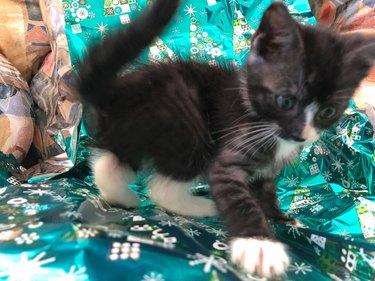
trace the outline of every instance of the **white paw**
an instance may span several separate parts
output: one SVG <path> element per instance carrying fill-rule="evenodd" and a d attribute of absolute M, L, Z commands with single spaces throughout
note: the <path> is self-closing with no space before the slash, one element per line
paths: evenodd
<path fill-rule="evenodd" d="M 109 204 L 123 207 L 125 208 L 138 207 L 140 203 L 140 199 L 136 193 L 127 186 L 131 183 L 135 181 L 136 175 L 134 171 L 127 165 L 121 164 L 115 155 L 110 152 L 101 152 L 101 154 L 94 159 L 92 164 L 92 168 L 95 180 L 95 183 L 98 187 L 102 196 Z"/>
<path fill-rule="evenodd" d="M 245 238 L 234 238 L 231 242 L 231 258 L 233 262 L 239 265 L 249 273 L 252 275 L 257 275 L 263 277 L 269 278 L 281 275 L 285 272 L 290 262 L 289 258 L 285 250 L 285 246 L 281 243 L 265 239 Z"/>

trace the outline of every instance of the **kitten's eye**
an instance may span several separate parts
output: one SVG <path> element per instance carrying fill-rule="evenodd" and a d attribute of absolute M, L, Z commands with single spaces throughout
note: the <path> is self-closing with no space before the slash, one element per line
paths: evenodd
<path fill-rule="evenodd" d="M 280 109 L 285 110 L 291 110 L 294 106 L 296 101 L 294 97 L 292 96 L 285 96 L 279 95 L 275 97 L 276 104 Z"/>
<path fill-rule="evenodd" d="M 320 117 L 326 119 L 330 119 L 336 116 L 337 112 L 336 108 L 331 107 L 327 107 L 323 109 L 322 109 L 319 114 Z"/>

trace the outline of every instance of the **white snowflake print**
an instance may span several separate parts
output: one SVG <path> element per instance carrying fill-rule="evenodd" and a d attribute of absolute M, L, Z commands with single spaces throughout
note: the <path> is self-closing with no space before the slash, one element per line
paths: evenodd
<path fill-rule="evenodd" d="M 339 208 L 335 206 L 333 207 L 332 207 L 328 209 L 330 212 L 334 212 L 338 210 Z"/>
<path fill-rule="evenodd" d="M 226 232 L 221 229 L 211 228 L 207 228 L 207 232 L 214 234 L 217 237 L 221 237 L 226 238 L 228 236 Z"/>
<path fill-rule="evenodd" d="M 351 238 L 352 236 L 352 234 L 351 233 L 346 230 L 348 229 L 339 229 L 339 230 L 338 234 L 343 237 L 346 239 L 344 240 L 347 240 Z"/>
<path fill-rule="evenodd" d="M 38 234 L 34 232 L 30 233 L 24 233 L 14 239 L 16 243 L 16 244 L 20 245 L 25 244 L 31 244 L 35 241 L 39 240 L 39 238 L 40 238 Z"/>
<path fill-rule="evenodd" d="M 315 253 L 319 256 L 321 256 L 321 249 L 317 246 L 312 247 L 314 248 Z"/>
<path fill-rule="evenodd" d="M 306 161 L 307 159 L 307 154 L 305 153 L 301 153 L 299 158 L 300 158 L 301 161 Z"/>
<path fill-rule="evenodd" d="M 31 196 L 34 195 L 42 196 L 47 195 L 51 196 L 52 194 L 53 196 L 54 192 L 48 189 L 43 189 L 37 188 L 39 189 L 29 189 L 22 192 L 25 193 Z"/>
<path fill-rule="evenodd" d="M 190 259 L 189 264 L 191 266 L 202 265 L 200 264 L 204 265 L 203 272 L 208 273 L 210 272 L 212 267 L 224 273 L 228 272 L 226 268 L 227 264 L 227 263 L 225 259 L 219 257 L 213 256 L 215 255 L 206 256 L 199 253 L 194 254 L 196 255 L 188 255 L 186 256 Z"/>
<path fill-rule="evenodd" d="M 77 220 L 81 220 L 83 218 L 81 213 L 78 213 L 77 211 L 69 210 L 71 211 L 67 211 L 63 213 L 62 212 L 60 216 L 71 219 Z"/>
<path fill-rule="evenodd" d="M 325 184 L 327 185 L 324 185 L 324 190 L 328 191 L 332 191 L 332 189 L 329 184 Z"/>
<path fill-rule="evenodd" d="M 172 33 L 176 35 L 180 33 L 180 29 L 177 27 L 173 27 L 172 32 Z"/>
<path fill-rule="evenodd" d="M 91 237 L 95 237 L 98 233 L 98 231 L 94 229 L 90 228 L 83 228 L 79 230 L 78 229 L 77 234 L 78 238 L 82 238 L 86 239 Z"/>
<path fill-rule="evenodd" d="M 266 8 L 261 4 L 258 5 L 254 8 L 259 11 L 262 11 Z"/>
<path fill-rule="evenodd" d="M 165 280 L 162 274 L 156 272 L 152 272 L 149 274 L 145 274 L 143 277 L 142 281 L 165 281 Z"/>
<path fill-rule="evenodd" d="M 182 226 L 186 224 L 192 224 L 192 222 L 186 218 L 179 216 L 177 216 L 173 219 L 179 224 L 177 225 Z"/>
<path fill-rule="evenodd" d="M 323 195 L 319 194 L 321 193 L 316 193 L 314 196 L 316 200 L 317 201 L 321 201 L 323 199 Z"/>
<path fill-rule="evenodd" d="M 116 229 L 110 229 L 106 232 L 108 236 L 108 237 L 115 238 L 120 238 L 126 236 L 126 235 L 123 231 Z"/>
<path fill-rule="evenodd" d="M 22 252 L 19 257 L 19 260 L 15 262 L 12 261 L 8 258 L 0 258 L 0 263 L 2 267 L 7 268 L 0 273 L 0 278 L 7 277 L 6 280 L 10 280 L 14 281 L 23 280 L 27 281 L 31 280 L 35 280 L 35 275 L 40 274 L 47 275 L 50 271 L 46 268 L 42 268 L 43 265 L 51 263 L 57 259 L 54 257 L 48 258 L 43 260 L 43 258 L 46 254 L 46 251 L 39 254 L 32 259 L 29 259 L 27 252 Z"/>
<path fill-rule="evenodd" d="M 86 273 L 85 275 L 86 269 L 85 267 L 80 268 L 76 269 L 78 268 L 74 265 L 72 265 L 69 270 L 68 272 L 63 271 L 65 270 L 59 269 L 57 271 L 60 276 L 58 277 L 53 277 L 48 279 L 48 281 L 73 281 L 86 280 L 88 279 L 88 275 Z"/>
<path fill-rule="evenodd" d="M 350 170 L 354 168 L 354 161 L 352 160 L 348 160 L 346 163 L 348 169 Z"/>
<path fill-rule="evenodd" d="M 191 4 L 190 6 L 186 5 L 186 8 L 183 10 L 187 13 L 184 15 L 189 15 L 191 18 L 191 16 L 195 16 L 195 13 L 198 11 L 194 10 L 197 8 L 195 6 L 194 8 Z"/>
<path fill-rule="evenodd" d="M 296 262 L 293 263 L 295 264 L 291 264 L 288 269 L 288 271 L 291 271 L 295 273 L 295 275 L 297 275 L 301 273 L 304 275 L 308 274 L 307 273 L 312 271 L 312 269 L 310 265 L 307 265 L 304 263 L 299 264 Z"/>
<path fill-rule="evenodd" d="M 336 158 L 331 165 L 333 166 L 335 171 L 337 171 L 341 173 L 343 171 L 343 167 L 344 163 L 342 163 L 340 159 Z"/>
<path fill-rule="evenodd" d="M 204 9 L 201 11 L 200 12 L 201 17 L 205 18 L 208 14 L 209 13 L 205 10 L 207 9 Z"/>
<path fill-rule="evenodd" d="M 199 237 L 201 234 L 201 232 L 199 230 L 190 228 L 186 230 L 186 233 L 190 236 L 192 237 L 197 236 Z"/>
<path fill-rule="evenodd" d="M 171 227 L 175 225 L 175 223 L 170 220 L 164 220 L 166 221 L 161 221 L 160 220 L 159 225 L 164 226 L 166 226 Z"/>
<path fill-rule="evenodd" d="M 285 182 L 287 185 L 287 187 L 296 187 L 299 183 L 299 178 L 294 176 L 295 175 L 290 175 L 292 176 L 287 176 L 286 180 L 285 178 Z"/>
<path fill-rule="evenodd" d="M 38 203 L 31 203 L 29 202 L 24 204 L 21 206 L 27 209 L 38 209 L 40 208 L 40 204 Z"/>
<path fill-rule="evenodd" d="M 323 176 L 325 180 L 329 182 L 332 178 L 332 173 L 328 171 L 324 171 L 322 174 L 322 176 Z"/>
<path fill-rule="evenodd" d="M 352 195 L 348 192 L 343 192 L 338 196 L 342 199 L 346 198 L 350 198 L 351 196 Z"/>
<path fill-rule="evenodd" d="M 108 24 L 104 24 L 103 22 L 99 23 L 101 24 L 97 23 L 97 27 L 94 27 L 97 29 L 96 33 L 100 33 L 103 37 L 103 33 L 104 34 L 106 33 L 108 29 L 107 28 Z"/>
<path fill-rule="evenodd" d="M 52 199 L 57 201 L 60 202 L 65 202 L 69 200 L 69 199 L 66 195 L 62 196 L 58 194 L 56 196 L 55 194 L 52 198 Z"/>
<path fill-rule="evenodd" d="M 301 236 L 301 234 L 297 226 L 291 224 L 287 224 L 287 225 L 289 228 L 287 233 L 289 234 L 287 235 L 292 235 L 295 240 L 297 238 L 297 236 Z"/>

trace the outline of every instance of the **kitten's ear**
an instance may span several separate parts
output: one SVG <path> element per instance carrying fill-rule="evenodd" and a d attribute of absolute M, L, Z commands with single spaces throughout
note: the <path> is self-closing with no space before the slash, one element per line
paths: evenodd
<path fill-rule="evenodd" d="M 368 75 L 371 69 L 375 64 L 375 33 L 367 35 L 357 34 L 350 34 L 342 35 L 341 38 L 343 40 L 344 52 L 343 61 L 343 65 L 352 71 L 352 75 L 355 74 L 363 76 L 363 78 Z"/>
<path fill-rule="evenodd" d="M 251 51 L 255 56 L 259 56 L 265 59 L 291 55 L 296 55 L 296 51 L 301 50 L 302 48 L 302 41 L 297 24 L 289 14 L 287 8 L 281 3 L 273 3 L 266 11 L 263 16 L 259 27 L 253 37 Z"/>

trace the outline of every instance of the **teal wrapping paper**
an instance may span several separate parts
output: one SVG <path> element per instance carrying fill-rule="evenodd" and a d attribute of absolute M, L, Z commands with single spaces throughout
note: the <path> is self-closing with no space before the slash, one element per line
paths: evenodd
<path fill-rule="evenodd" d="M 205 219 L 193 219 L 168 213 L 154 205 L 148 198 L 148 191 L 141 178 L 132 188 L 141 196 L 141 208 L 129 210 L 113 208 L 99 197 L 97 188 L 93 185 L 87 162 L 91 140 L 87 132 L 86 124 L 81 124 L 79 143 L 70 149 L 77 151 L 74 167 L 68 172 L 53 179 L 36 183 L 22 183 L 10 174 L 20 173 L 17 164 L 10 156 L 0 154 L 0 272 L 0 280 L 129 280 L 133 281 L 238 280 L 266 280 L 258 277 L 247 275 L 228 260 L 228 236 L 219 218 Z M 322 135 L 322 140 L 304 149 L 294 163 L 279 173 L 277 183 L 281 209 L 291 216 L 298 218 L 305 226 L 271 223 L 277 238 L 287 244 L 291 262 L 284 280 L 375 280 L 375 212 L 373 127 L 366 116 L 356 110 L 353 105 L 347 110 L 344 119 Z M 206 1 L 184 1 L 175 19 L 164 33 L 140 58 L 141 62 L 173 60 L 177 58 L 201 60 L 211 63 L 231 62 L 239 66 L 244 62 L 250 46 L 250 37 L 259 24 L 262 13 L 272 1 L 235 0 L 221 1 L 210 0 Z M 88 1 L 62 1 L 66 25 L 66 30 L 73 66 L 82 58 L 88 46 L 98 42 L 114 28 L 128 23 L 144 9 L 149 1 Z M 307 24 L 316 24 L 306 0 L 284 1 L 296 19 Z M 207 195 L 207 185 L 198 181 L 194 187 L 195 194 Z"/>

